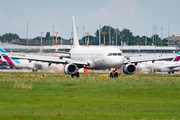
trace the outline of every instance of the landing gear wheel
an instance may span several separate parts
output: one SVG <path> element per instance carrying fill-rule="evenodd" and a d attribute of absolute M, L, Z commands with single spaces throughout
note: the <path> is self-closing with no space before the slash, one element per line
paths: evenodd
<path fill-rule="evenodd" d="M 74 73 L 76 74 L 71 74 L 71 77 L 74 78 L 74 76 L 79 77 L 79 72 Z"/>
<path fill-rule="evenodd" d="M 76 75 L 76 77 L 79 77 L 79 72 L 77 72 Z"/>
<path fill-rule="evenodd" d="M 115 72 L 114 75 L 114 77 L 118 77 L 118 72 Z"/>
<path fill-rule="evenodd" d="M 110 76 L 110 78 L 114 78 L 114 75 L 111 71 Z"/>
<path fill-rule="evenodd" d="M 110 78 L 114 78 L 118 77 L 118 72 L 115 71 L 118 69 L 114 69 L 114 71 L 113 69 L 111 73 L 110 71 Z"/>

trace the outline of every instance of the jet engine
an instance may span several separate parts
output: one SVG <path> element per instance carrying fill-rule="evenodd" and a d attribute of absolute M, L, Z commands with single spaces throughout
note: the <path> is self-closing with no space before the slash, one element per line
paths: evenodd
<path fill-rule="evenodd" d="M 136 69 L 135 65 L 131 64 L 127 64 L 123 66 L 123 70 L 124 74 L 129 75 L 131 75 L 135 73 Z"/>
<path fill-rule="evenodd" d="M 168 68 L 160 68 L 162 69 L 156 71 L 160 72 L 169 72 L 171 70 Z"/>
<path fill-rule="evenodd" d="M 77 70 L 77 66 L 76 65 L 71 63 L 72 64 L 66 64 L 63 69 L 64 73 L 67 74 L 75 74 Z"/>

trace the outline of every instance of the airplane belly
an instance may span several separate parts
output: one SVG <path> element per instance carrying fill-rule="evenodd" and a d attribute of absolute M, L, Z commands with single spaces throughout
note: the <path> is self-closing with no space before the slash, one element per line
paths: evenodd
<path fill-rule="evenodd" d="M 104 60 L 94 60 L 94 64 L 96 68 L 100 69 L 104 69 L 105 68 L 105 64 Z"/>

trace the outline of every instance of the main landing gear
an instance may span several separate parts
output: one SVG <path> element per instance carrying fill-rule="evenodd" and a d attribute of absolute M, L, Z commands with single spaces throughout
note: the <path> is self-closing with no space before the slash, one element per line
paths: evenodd
<path fill-rule="evenodd" d="M 168 72 L 169 74 L 173 75 L 174 73 L 174 71 L 172 70 Z"/>
<path fill-rule="evenodd" d="M 79 75 L 79 69 L 75 72 L 77 73 L 71 74 L 72 79 L 75 75 L 78 79 Z"/>
<path fill-rule="evenodd" d="M 112 72 L 110 74 L 110 78 L 114 78 L 118 77 L 118 72 L 116 70 L 118 69 L 111 69 Z"/>

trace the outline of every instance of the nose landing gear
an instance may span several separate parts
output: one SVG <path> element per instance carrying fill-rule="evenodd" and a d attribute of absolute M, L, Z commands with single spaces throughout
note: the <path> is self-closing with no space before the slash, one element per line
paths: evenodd
<path fill-rule="evenodd" d="M 118 72 L 116 70 L 118 69 L 111 69 L 112 71 L 110 74 L 110 78 L 114 78 L 118 77 Z"/>

